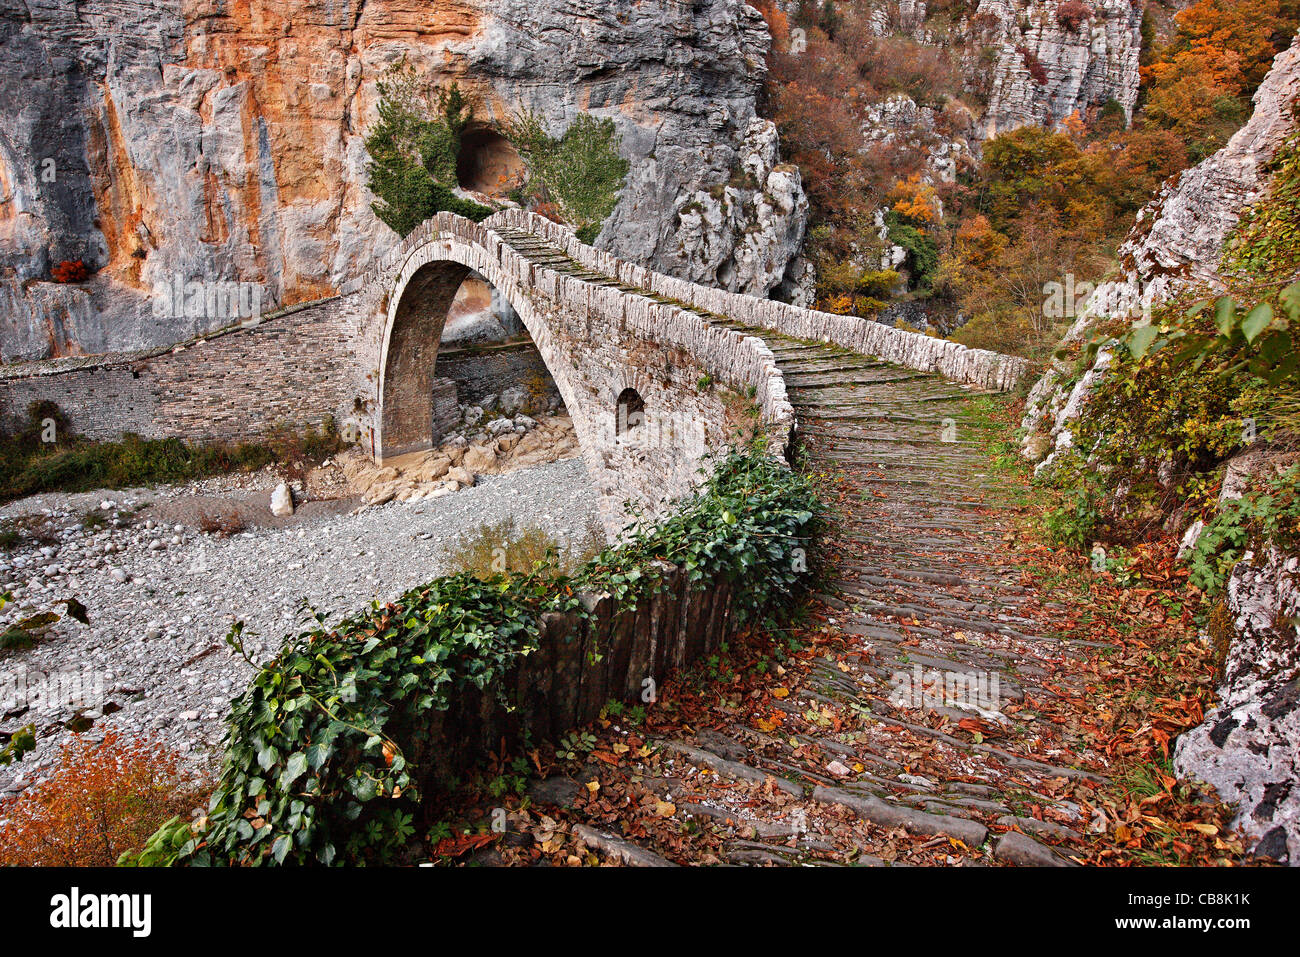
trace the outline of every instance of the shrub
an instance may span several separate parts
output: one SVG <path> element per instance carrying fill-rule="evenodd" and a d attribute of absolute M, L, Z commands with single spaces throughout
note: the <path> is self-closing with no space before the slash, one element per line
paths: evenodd
<path fill-rule="evenodd" d="M 1018 45 L 1016 49 L 1031 77 L 1039 85 L 1046 85 L 1048 81 L 1048 74 L 1043 64 L 1034 52 L 1024 45 Z"/>
<path fill-rule="evenodd" d="M 1193 371 L 1205 370 L 1221 385 L 1236 385 L 1240 394 L 1244 380 L 1254 379 L 1293 395 L 1300 386 L 1300 282 L 1295 282 L 1250 305 L 1232 295 L 1200 300 L 1181 314 L 1177 305 L 1167 307 L 1157 321 L 1131 328 L 1117 340 L 1123 350 L 1137 362 L 1167 360 L 1180 368 L 1191 362 Z M 1089 345 L 1088 354 L 1095 354 L 1102 344 L 1100 336 Z"/>
<path fill-rule="evenodd" d="M 741 623 L 759 617 L 775 606 L 786 604 L 806 577 L 794 555 L 807 559 L 811 538 L 821 527 L 824 511 L 808 481 L 765 452 L 765 440 L 760 436 L 749 451 L 733 451 L 718 462 L 708 482 L 700 491 L 658 522 L 639 521 L 626 531 L 622 543 L 599 554 L 574 579 L 577 585 L 611 592 L 616 598 L 632 597 L 639 570 L 655 560 L 681 565 L 690 581 L 702 585 L 721 579 L 739 585 L 733 604 L 733 613 Z"/>
<path fill-rule="evenodd" d="M 900 281 L 900 275 L 893 270 L 883 270 L 859 267 L 848 261 L 831 261 L 822 265 L 817 272 L 817 298 L 833 312 L 863 316 L 878 313 L 892 296 Z"/>
<path fill-rule="evenodd" d="M 1232 570 L 1248 548 L 1259 548 L 1269 541 L 1292 553 L 1300 543 L 1300 466 L 1271 479 L 1265 488 L 1251 491 L 1240 498 L 1229 502 L 1204 527 L 1189 558 L 1190 583 L 1211 594 L 1220 592 Z"/>
<path fill-rule="evenodd" d="M 527 164 L 530 179 L 523 190 L 536 203 L 553 206 L 565 221 L 575 227 L 580 241 L 592 243 L 616 205 L 630 167 L 628 161 L 619 154 L 620 138 L 611 119 L 595 119 L 588 114 L 580 114 L 558 140 L 548 134 L 539 116 L 531 111 L 522 111 L 513 118 L 508 130 L 509 137 Z"/>
<path fill-rule="evenodd" d="M 473 121 L 473 108 L 454 82 L 445 88 L 436 88 L 403 58 L 386 72 L 377 85 L 379 122 L 366 132 L 368 186 L 379 200 L 371 205 L 378 217 L 401 236 L 407 236 L 415 227 L 440 211 L 448 211 L 478 221 L 492 213 L 489 208 L 455 196 L 457 163 L 463 130 Z"/>
<path fill-rule="evenodd" d="M 178 757 L 156 743 L 126 738 L 110 730 L 99 745 L 78 738 L 63 747 L 59 763 L 50 776 L 17 796 L 0 804 L 0 866 L 63 866 L 96 867 L 112 866 L 123 853 L 138 849 L 161 823 L 193 807 L 198 793 L 195 784 L 181 773 Z"/>
<path fill-rule="evenodd" d="M 450 568 L 485 580 L 503 574 L 539 574 L 549 577 L 557 577 L 575 570 L 604 548 L 605 543 L 603 531 L 589 529 L 586 539 L 565 548 L 549 533 L 534 526 L 520 528 L 513 516 L 496 523 L 485 523 L 459 543 L 450 557 Z"/>
<path fill-rule="evenodd" d="M 88 268 L 82 260 L 70 261 L 65 260 L 54 266 L 51 271 L 52 278 L 59 283 L 77 283 L 82 282 L 89 278 L 90 273 Z"/>
<path fill-rule="evenodd" d="M 1094 11 L 1091 7 L 1079 0 L 1066 0 L 1058 5 L 1056 14 L 1058 23 L 1067 30 L 1071 32 L 1077 32 L 1082 24 L 1092 18 Z"/>
<path fill-rule="evenodd" d="M 1179 511 L 1182 523 L 1214 510 L 1221 463 L 1246 446 L 1261 440 L 1289 448 L 1300 434 L 1300 420 L 1276 410 L 1300 408 L 1300 360 L 1296 329 L 1300 315 L 1299 282 L 1248 308 L 1229 295 L 1192 305 L 1172 302 L 1157 312 L 1148 324 L 1132 327 L 1114 339 L 1104 326 L 1084 351 L 1084 363 L 1108 341 L 1114 353 L 1110 370 L 1097 384 L 1075 426 L 1075 470 L 1058 477 L 1067 485 L 1098 487 L 1094 502 L 1107 501 L 1107 518 L 1118 535 L 1135 538 L 1163 529 L 1167 516 Z M 1252 523 L 1269 525 L 1265 512 L 1248 513 L 1238 504 L 1213 521 L 1222 523 L 1220 532 L 1211 533 L 1198 556 L 1198 581 L 1204 586 L 1219 580 L 1232 549 L 1239 550 Z M 1275 498 L 1257 503 L 1265 510 L 1281 500 Z"/>
<path fill-rule="evenodd" d="M 0 739 L 4 742 L 0 749 L 0 767 L 4 767 L 21 760 L 24 754 L 34 749 L 36 745 L 34 724 L 24 726 Z"/>
<path fill-rule="evenodd" d="M 1093 539 L 1104 517 L 1103 509 L 1105 496 L 1099 482 L 1084 469 L 1076 469 L 1064 483 L 1067 487 L 1062 503 L 1048 510 L 1043 519 L 1043 528 L 1049 540 L 1056 544 L 1080 551 L 1086 550 Z M 1056 477 L 1058 481 L 1064 478 L 1063 472 L 1068 471 L 1068 464 L 1063 464 Z M 1067 460 L 1071 465 L 1076 460 Z"/>
<path fill-rule="evenodd" d="M 911 275 L 911 287 L 918 289 L 929 289 L 933 283 L 935 274 L 939 263 L 939 252 L 934 240 L 923 230 L 904 221 L 895 211 L 891 210 L 885 217 L 889 240 L 906 251 L 904 265 Z"/>

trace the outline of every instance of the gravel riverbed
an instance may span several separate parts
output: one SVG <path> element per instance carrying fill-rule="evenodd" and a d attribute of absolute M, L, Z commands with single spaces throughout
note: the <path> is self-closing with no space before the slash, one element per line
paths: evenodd
<path fill-rule="evenodd" d="M 155 737 L 186 756 L 196 769 L 213 767 L 231 698 L 242 692 L 254 670 L 222 640 L 235 620 L 245 621 L 246 648 L 256 662 L 267 660 L 304 621 L 303 602 L 335 619 L 445 573 L 454 546 L 482 525 L 510 518 L 544 529 L 562 542 L 584 542 L 599 523 L 597 494 L 579 458 L 480 479 L 477 486 L 412 504 L 393 503 L 352 512 L 356 500 L 309 502 L 292 516 L 224 538 L 202 532 L 182 503 L 192 499 L 258 501 L 265 512 L 270 478 L 250 483 L 210 481 L 177 488 L 37 496 L 0 508 L 0 521 L 40 524 L 41 539 L 23 538 L 0 553 L 0 591 L 12 591 L 16 602 L 0 610 L 0 633 L 20 619 L 49 609 L 64 614 L 64 601 L 73 596 L 87 607 L 88 626 L 65 616 L 33 647 L 0 651 L 0 733 L 35 723 L 39 746 L 16 765 L 0 769 L 0 796 L 20 791 L 46 774 L 75 727 L 96 738 L 108 727 Z M 85 525 L 87 512 L 107 518 L 103 526 Z"/>

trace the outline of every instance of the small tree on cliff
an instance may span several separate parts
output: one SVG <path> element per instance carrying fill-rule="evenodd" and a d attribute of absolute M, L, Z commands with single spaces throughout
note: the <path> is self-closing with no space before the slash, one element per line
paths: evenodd
<path fill-rule="evenodd" d="M 371 205 L 377 216 L 403 238 L 428 217 L 445 210 L 479 221 L 492 210 L 454 195 L 457 163 L 463 131 L 473 121 L 473 108 L 454 82 L 445 88 L 434 86 L 403 58 L 386 72 L 377 84 L 379 121 L 368 132 L 365 145 L 370 159 L 367 165 L 369 187 L 379 200 Z"/>
<path fill-rule="evenodd" d="M 589 243 L 595 239 L 617 202 L 630 166 L 619 152 L 620 138 L 611 119 L 597 119 L 589 114 L 579 114 L 560 138 L 549 136 L 540 117 L 531 111 L 522 111 L 513 118 L 508 131 L 509 137 L 528 165 L 529 179 L 523 190 L 524 198 L 555 206 L 564 220 L 574 226 L 580 239 Z"/>

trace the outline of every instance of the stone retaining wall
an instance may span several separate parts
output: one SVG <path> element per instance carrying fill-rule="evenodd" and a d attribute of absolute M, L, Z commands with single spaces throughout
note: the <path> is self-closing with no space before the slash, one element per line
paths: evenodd
<path fill-rule="evenodd" d="M 663 590 L 652 594 L 656 579 L 649 575 L 638 606 L 631 611 L 618 608 L 608 596 L 583 596 L 592 610 L 590 616 L 550 614 L 543 617 L 539 648 L 508 673 L 502 683 L 514 710 L 505 712 L 491 692 L 457 695 L 449 709 L 436 717 L 424 766 L 431 775 L 460 772 L 475 765 L 485 754 L 499 752 L 504 737 L 508 748 L 518 743 L 526 730 L 534 741 L 555 740 L 571 729 L 592 723 L 610 699 L 642 704 L 644 694 L 660 688 L 668 675 L 716 651 L 732 634 L 731 586 L 724 582 L 692 589 L 679 569 L 663 563 L 657 571 Z"/>
<path fill-rule="evenodd" d="M 248 327 L 238 327 L 165 350 L 102 356 L 73 357 L 0 367 L 0 416 L 23 416 L 32 400 L 54 401 L 64 413 L 75 433 L 108 441 L 130 431 L 151 438 L 176 436 L 194 440 L 231 441 L 258 439 L 278 425 L 302 426 L 332 415 L 340 422 L 351 414 L 361 394 L 347 334 L 337 321 L 342 306 L 336 298 L 289 310 Z"/>

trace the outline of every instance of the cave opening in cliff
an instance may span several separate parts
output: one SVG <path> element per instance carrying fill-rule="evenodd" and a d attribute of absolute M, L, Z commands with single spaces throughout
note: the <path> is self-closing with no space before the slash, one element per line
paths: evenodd
<path fill-rule="evenodd" d="M 457 162 L 457 177 L 460 187 L 494 198 L 506 198 L 510 192 L 523 184 L 525 177 L 525 163 L 511 142 L 497 130 L 489 126 L 475 125 L 465 130 L 462 135 Z"/>
<path fill-rule="evenodd" d="M 493 452 L 502 464 L 525 458 L 520 464 L 551 461 L 577 452 L 567 408 L 551 371 L 514 306 L 483 275 L 454 262 L 432 262 L 417 272 L 406 286 L 394 316 L 383 377 L 382 447 L 375 450 L 381 460 L 454 444 Z"/>

